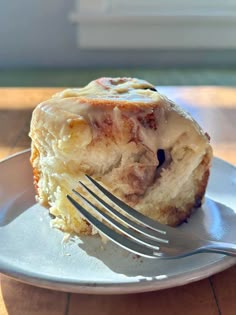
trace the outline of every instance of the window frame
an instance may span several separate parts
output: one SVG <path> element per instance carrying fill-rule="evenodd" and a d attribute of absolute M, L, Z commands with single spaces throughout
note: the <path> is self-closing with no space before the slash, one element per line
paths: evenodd
<path fill-rule="evenodd" d="M 142 0 L 76 0 L 76 10 L 70 14 L 70 20 L 77 24 L 77 44 L 80 49 L 103 49 L 107 50 L 112 49 L 193 49 L 236 49 L 236 2 L 232 0 L 223 1 L 219 0 L 212 1 L 211 3 L 201 0 L 197 2 L 192 0 L 181 0 L 163 1 L 145 0 L 145 10 L 142 10 Z M 184 4 L 184 9 L 180 8 L 180 3 Z"/>

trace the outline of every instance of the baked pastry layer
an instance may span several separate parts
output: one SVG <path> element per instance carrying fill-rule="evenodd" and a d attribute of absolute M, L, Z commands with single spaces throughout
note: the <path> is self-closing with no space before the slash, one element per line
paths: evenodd
<path fill-rule="evenodd" d="M 81 190 L 78 181 L 84 178 L 84 174 L 90 175 L 99 181 L 120 198 L 144 214 L 165 224 L 175 226 L 186 220 L 192 212 L 194 207 L 199 207 L 203 198 L 208 180 L 212 151 L 208 137 L 194 120 L 178 106 L 155 90 L 154 86 L 145 81 L 132 78 L 101 78 L 91 82 L 83 88 L 65 90 L 55 95 L 50 99 L 38 105 L 33 112 L 30 133 L 32 144 L 31 161 L 34 173 L 34 181 L 39 202 L 49 207 L 49 211 L 54 216 L 53 225 L 68 232 L 84 233 L 89 234 L 96 232 L 67 201 L 66 196 L 74 188 Z"/>

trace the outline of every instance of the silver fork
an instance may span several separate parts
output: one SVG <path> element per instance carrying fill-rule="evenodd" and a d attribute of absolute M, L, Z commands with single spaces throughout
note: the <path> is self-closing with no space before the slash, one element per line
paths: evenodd
<path fill-rule="evenodd" d="M 101 192 L 115 205 L 128 215 L 127 216 L 118 211 L 82 182 L 78 183 L 107 211 L 105 212 L 96 206 L 80 193 L 75 190 L 72 191 L 89 207 L 105 221 L 116 229 L 111 228 L 107 225 L 95 217 L 73 198 L 69 195 L 66 196 L 73 206 L 74 205 L 81 215 L 100 232 L 113 242 L 127 250 L 138 255 L 150 258 L 163 258 L 167 259 L 174 258 L 178 258 L 204 252 L 211 252 L 233 256 L 236 256 L 236 244 L 201 239 L 190 233 L 184 232 L 177 229 L 159 223 L 143 215 L 123 202 L 112 194 L 100 184 L 88 175 L 86 175 L 87 179 L 91 182 L 96 189 Z"/>

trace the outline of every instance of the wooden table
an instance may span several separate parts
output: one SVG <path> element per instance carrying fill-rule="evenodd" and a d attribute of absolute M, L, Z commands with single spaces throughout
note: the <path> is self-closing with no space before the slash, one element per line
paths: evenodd
<path fill-rule="evenodd" d="M 215 314 L 236 315 L 236 265 L 227 270 L 203 280 L 179 287 L 155 292 L 126 295 L 118 295 L 112 296 L 73 294 L 60 292 L 39 288 L 24 284 L 0 275 L 1 286 L 0 291 L 0 315 L 31 315 L 36 314 L 49 315 L 71 315 L 78 314 L 82 315 L 117 314 L 163 314 L 167 315 L 204 314 L 211 315 Z M 195 117 L 206 131 L 211 135 L 214 154 L 236 165 L 236 88 L 226 87 L 163 87 L 158 90 L 164 93 L 184 107 Z M 1 88 L 0 93 L 0 159 L 29 147 L 30 141 L 28 137 L 29 125 L 32 109 L 40 102 L 48 98 L 61 88 Z"/>

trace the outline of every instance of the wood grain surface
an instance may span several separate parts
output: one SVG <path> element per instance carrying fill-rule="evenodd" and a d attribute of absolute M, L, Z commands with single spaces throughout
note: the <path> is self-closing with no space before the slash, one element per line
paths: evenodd
<path fill-rule="evenodd" d="M 109 295 L 96 295 L 72 294 L 39 288 L 18 282 L 0 274 L 0 315 L 34 315 L 38 314 L 49 315 L 73 315 L 78 314 L 82 315 L 119 314 L 145 314 L 182 315 L 186 314 L 229 315 L 236 315 L 236 266 L 203 280 L 179 287 L 147 293 L 107 296 Z M 162 87 L 158 89 L 187 110 L 211 136 L 211 140 L 215 155 L 235 165 L 236 161 L 236 88 L 228 87 Z M 0 159 L 29 147 L 30 143 L 28 135 L 32 110 L 39 103 L 61 89 L 57 88 L 0 88 Z"/>

